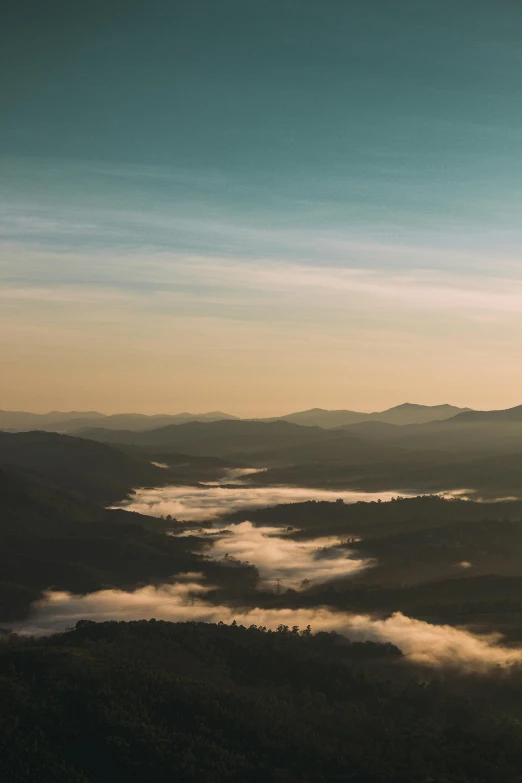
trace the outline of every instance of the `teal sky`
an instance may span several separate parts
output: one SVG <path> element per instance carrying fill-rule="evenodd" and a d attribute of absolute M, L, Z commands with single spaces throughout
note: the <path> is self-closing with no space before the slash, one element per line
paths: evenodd
<path fill-rule="evenodd" d="M 520 403 L 522 334 L 522 6 L 515 2 L 390 0 L 189 0 L 28 2 L 8 0 L 0 40 L 2 118 L 0 122 L 1 240 L 0 344 L 7 381 L 0 392 L 0 408 L 166 411 L 222 408 L 245 415 L 273 414 L 312 406 L 375 409 L 405 401 L 499 407 Z"/>

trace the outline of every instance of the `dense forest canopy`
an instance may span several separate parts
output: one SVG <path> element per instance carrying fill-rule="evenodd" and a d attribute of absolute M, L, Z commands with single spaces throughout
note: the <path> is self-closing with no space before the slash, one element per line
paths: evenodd
<path fill-rule="evenodd" d="M 0 735 L 0 770 L 5 783 L 108 783 L 113 780 L 166 782 L 175 779 L 197 783 L 264 783 L 269 780 L 290 783 L 393 783 L 439 781 L 450 783 L 516 783 L 522 780 L 519 717 L 522 680 L 518 672 L 506 678 L 441 679 L 405 671 L 398 651 L 389 645 L 347 643 L 334 634 L 315 634 L 282 626 L 273 633 L 261 628 L 190 623 L 176 624 L 155 621 L 127 623 L 79 623 L 73 631 L 41 640 L 11 639 L 0 647 L 1 699 L 4 707 Z"/>

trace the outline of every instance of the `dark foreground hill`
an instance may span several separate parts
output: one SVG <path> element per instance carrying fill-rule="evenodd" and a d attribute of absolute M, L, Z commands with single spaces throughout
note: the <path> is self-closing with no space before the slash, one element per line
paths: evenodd
<path fill-rule="evenodd" d="M 261 629 L 196 623 L 174 624 L 164 622 L 96 623 L 81 621 L 72 632 L 41 640 L 13 640 L 0 646 L 0 697 L 4 708 L 0 720 L 0 773 L 3 783 L 149 783 L 272 783 L 429 783 L 520 783 L 522 779 L 522 730 L 518 722 L 508 716 L 520 694 L 520 676 L 515 672 L 507 678 L 417 681 L 400 663 L 400 653 L 390 645 L 346 643 L 334 634 L 312 635 L 283 627 L 274 632 Z"/>
<path fill-rule="evenodd" d="M 79 499 L 71 494 L 34 480 L 13 470 L 0 469 L 0 622 L 6 623 L 27 616 L 32 602 L 40 598 L 47 588 L 85 593 L 111 587 L 132 589 L 145 584 L 169 581 L 181 572 L 199 572 L 207 575 L 214 585 L 233 585 L 240 590 L 249 589 L 257 580 L 257 570 L 250 566 L 226 568 L 198 553 L 205 545 L 199 538 L 166 536 L 162 521 L 121 510 L 110 511 Z"/>
<path fill-rule="evenodd" d="M 93 502 L 108 504 L 121 499 L 137 486 L 163 484 L 167 478 L 166 471 L 151 464 L 150 458 L 128 454 L 107 445 L 84 439 L 54 433 L 38 432 L 16 433 L 0 432 L 0 464 L 26 470 L 48 483 L 60 488 L 76 493 L 79 498 Z"/>

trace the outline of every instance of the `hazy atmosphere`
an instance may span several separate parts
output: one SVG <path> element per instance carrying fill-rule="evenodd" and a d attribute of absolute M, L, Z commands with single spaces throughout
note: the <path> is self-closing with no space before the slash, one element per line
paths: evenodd
<path fill-rule="evenodd" d="M 511 0 L 322 0 L 5 0 L 0 27 L 0 670 L 0 781 L 6 783 L 522 783 L 522 5 Z"/>

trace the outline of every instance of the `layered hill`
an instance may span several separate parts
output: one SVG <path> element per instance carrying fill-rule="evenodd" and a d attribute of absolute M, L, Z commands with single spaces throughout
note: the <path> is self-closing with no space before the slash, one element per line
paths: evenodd
<path fill-rule="evenodd" d="M 114 444 L 128 444 L 163 451 L 175 451 L 193 455 L 213 456 L 264 465 L 328 464 L 381 463 L 391 466 L 408 458 L 407 454 L 420 453 L 432 455 L 434 462 L 438 464 L 445 454 L 459 454 L 459 459 L 472 459 L 491 454 L 507 454 L 522 452 L 522 408 L 510 411 L 490 412 L 464 412 L 449 419 L 421 424 L 398 425 L 380 421 L 365 421 L 336 428 L 327 428 L 309 425 L 305 426 L 279 420 L 267 422 L 252 420 L 223 421 L 206 423 L 193 422 L 140 432 L 125 430 L 106 430 L 100 427 L 86 429 L 82 433 L 83 437 Z"/>
<path fill-rule="evenodd" d="M 16 619 L 28 613 L 30 603 L 41 597 L 42 591 L 51 587 L 78 592 L 90 592 L 110 585 L 130 588 L 158 574 L 166 578 L 188 566 L 195 567 L 197 558 L 188 554 L 188 544 L 181 539 L 173 539 L 150 530 L 150 519 L 121 511 L 112 512 L 38 479 L 30 478 L 25 474 L 12 468 L 0 467 L 0 622 Z"/>
<path fill-rule="evenodd" d="M 460 408 L 450 405 L 443 405 L 429 406 L 407 403 L 380 412 L 364 413 L 347 410 L 326 410 L 318 408 L 286 415 L 281 419 L 306 426 L 317 426 L 329 428 L 374 421 L 400 425 L 422 423 L 448 419 L 469 409 Z"/>
<path fill-rule="evenodd" d="M 248 565 L 231 569 L 201 554 L 208 544 L 195 537 L 178 537 L 165 535 L 165 525 L 172 529 L 177 524 L 174 519 L 167 522 L 119 509 L 109 510 L 45 481 L 42 472 L 36 478 L 11 467 L 0 466 L 0 624 L 26 617 L 32 603 L 40 598 L 45 590 L 50 589 L 87 593 L 109 588 L 132 590 L 145 584 L 175 581 L 178 574 L 196 572 L 216 587 L 249 590 L 256 583 L 258 576 L 256 569 Z"/>
<path fill-rule="evenodd" d="M 283 626 L 273 633 L 262 628 L 192 623 L 175 624 L 159 621 L 100 624 L 82 621 L 70 632 L 45 639 L 15 639 L 0 650 L 1 700 L 6 707 L 0 725 L 0 774 L 4 783 L 103 783 L 107 781 L 209 783 L 335 783 L 426 783 L 430 782 L 519 783 L 522 763 L 520 709 L 516 707 L 520 676 L 489 678 L 424 677 L 420 683 L 416 672 L 408 673 L 397 648 L 373 642 L 346 643 L 335 634 L 303 632 Z"/>
<path fill-rule="evenodd" d="M 95 411 L 83 412 L 53 412 L 45 414 L 39 414 L 16 411 L 0 411 L 0 430 L 19 431 L 41 430 L 75 434 L 80 434 L 83 429 L 95 426 L 106 429 L 117 430 L 146 431 L 164 426 L 188 423 L 193 421 L 208 422 L 227 420 L 238 420 L 238 417 L 219 411 L 192 414 L 187 412 L 172 415 L 168 414 L 149 415 L 134 413 L 126 413 L 107 415 Z M 458 408 L 450 405 L 428 406 L 406 403 L 381 412 L 365 413 L 348 410 L 327 410 L 319 408 L 293 413 L 280 417 L 255 420 L 262 422 L 284 421 L 305 426 L 332 428 L 364 422 L 377 421 L 402 425 L 447 419 L 469 409 Z"/>
<path fill-rule="evenodd" d="M 15 467 L 53 486 L 73 492 L 79 498 L 92 502 L 108 504 L 121 499 L 137 486 L 163 484 L 168 478 L 165 470 L 154 465 L 148 459 L 129 454 L 99 442 L 54 433 L 38 432 L 16 433 L 0 432 L 0 465 Z"/>
<path fill-rule="evenodd" d="M 229 414 L 218 411 L 196 414 L 186 412 L 173 415 L 164 414 L 150 415 L 131 413 L 107 415 L 93 411 L 84 413 L 76 412 L 65 413 L 57 412 L 46 414 L 39 414 L 19 412 L 0 411 L 0 430 L 23 431 L 37 430 L 75 434 L 87 427 L 92 427 L 93 423 L 106 429 L 129 429 L 135 431 L 142 431 L 172 424 L 180 424 L 192 421 L 216 421 L 237 418 Z"/>
<path fill-rule="evenodd" d="M 49 430 L 53 431 L 57 428 L 67 425 L 68 422 L 76 420 L 87 421 L 91 427 L 94 421 L 98 421 L 104 418 L 104 415 L 95 411 L 89 411 L 81 412 L 75 411 L 69 412 L 55 411 L 43 414 L 20 411 L 2 411 L 0 413 L 0 429 L 21 431 L 38 429 L 43 430 Z"/>
<path fill-rule="evenodd" d="M 384 444 L 399 446 L 417 450 L 442 450 L 454 452 L 485 453 L 489 452 L 506 453 L 522 450 L 522 405 L 510 409 L 493 411 L 465 411 L 448 419 L 421 424 L 393 425 L 386 423 L 363 422 L 344 426 L 342 430 L 353 435 Z"/>
<path fill-rule="evenodd" d="M 455 419 L 457 424 L 472 423 L 485 423 L 518 422 L 522 422 L 522 404 L 508 409 L 479 411 L 477 410 L 471 410 L 460 413 Z"/>
<path fill-rule="evenodd" d="M 340 440 L 355 441 L 354 437 L 340 430 L 328 430 L 318 427 L 306 427 L 284 421 L 264 422 L 248 420 L 230 420 L 206 423 L 194 422 L 177 425 L 172 425 L 140 433 L 129 431 L 108 431 L 102 428 L 93 428 L 83 431 L 83 436 L 108 443 L 141 445 L 174 450 L 196 455 L 243 457 L 270 450 L 292 447 L 302 447 L 309 444 Z"/>
<path fill-rule="evenodd" d="M 419 424 L 431 422 L 447 420 L 470 410 L 466 408 L 461 408 L 447 404 L 431 406 L 421 405 L 409 403 L 404 403 L 380 413 L 373 413 L 369 415 L 370 420 L 399 425 Z"/>

